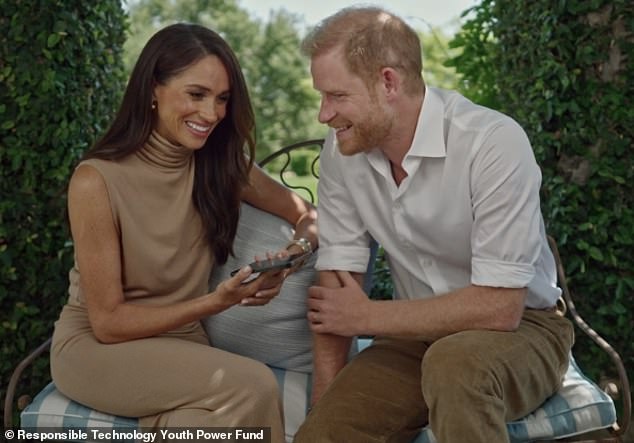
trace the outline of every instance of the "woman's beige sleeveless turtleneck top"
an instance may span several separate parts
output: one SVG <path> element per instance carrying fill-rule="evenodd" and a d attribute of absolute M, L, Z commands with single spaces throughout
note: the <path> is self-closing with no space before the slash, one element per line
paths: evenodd
<path fill-rule="evenodd" d="M 121 249 L 121 282 L 125 299 L 138 304 L 164 305 L 200 296 L 208 292 L 207 285 L 212 263 L 211 252 L 202 230 L 201 218 L 193 203 L 192 194 L 194 179 L 194 156 L 192 150 L 173 145 L 156 133 L 152 133 L 147 143 L 141 150 L 120 160 L 112 161 L 93 159 L 83 161 L 80 165 L 90 165 L 99 171 L 107 186 L 114 224 L 118 233 Z M 69 304 L 79 306 L 84 304 L 81 287 L 81 271 L 76 262 L 70 273 Z"/>

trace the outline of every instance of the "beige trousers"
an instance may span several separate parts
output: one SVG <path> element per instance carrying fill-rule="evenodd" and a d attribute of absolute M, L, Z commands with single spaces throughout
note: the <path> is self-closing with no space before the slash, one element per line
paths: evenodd
<path fill-rule="evenodd" d="M 439 443 L 502 443 L 510 441 L 505 423 L 529 414 L 558 389 L 567 368 L 569 352 L 574 340 L 572 324 L 556 312 L 526 310 L 518 330 L 513 332 L 465 331 L 451 335 L 431 343 L 390 338 L 377 338 L 374 344 L 359 354 L 343 369 L 311 412 L 295 437 L 296 443 L 358 443 L 411 442 L 423 426 L 429 424 Z"/>
<path fill-rule="evenodd" d="M 247 427 L 270 428 L 272 443 L 284 442 L 283 414 L 277 382 L 271 370 L 260 362 L 211 347 L 201 326 L 197 323 L 177 332 L 155 337 L 116 344 L 101 344 L 94 337 L 84 309 L 66 305 L 56 325 L 51 352 L 51 373 L 57 388 L 68 397 L 91 408 L 115 415 L 139 418 L 139 426 L 145 428 L 178 428 Z"/>

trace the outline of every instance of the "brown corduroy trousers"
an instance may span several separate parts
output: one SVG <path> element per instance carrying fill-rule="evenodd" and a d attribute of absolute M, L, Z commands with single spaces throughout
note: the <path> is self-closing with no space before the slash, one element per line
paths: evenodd
<path fill-rule="evenodd" d="M 478 330 L 465 331 L 448 336 L 431 343 L 385 337 L 375 339 L 373 345 L 361 352 L 338 374 L 333 383 L 311 411 L 295 438 L 295 443 L 378 443 L 411 442 L 423 426 L 429 424 L 439 443 L 504 443 L 509 441 L 506 422 L 528 415 L 559 388 L 568 365 L 569 353 L 574 340 L 572 324 L 559 313 L 526 309 L 518 329 L 514 333 Z"/>

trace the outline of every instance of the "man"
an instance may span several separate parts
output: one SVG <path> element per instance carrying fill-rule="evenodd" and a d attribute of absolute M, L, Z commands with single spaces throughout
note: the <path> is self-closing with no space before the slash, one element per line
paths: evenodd
<path fill-rule="evenodd" d="M 322 94 L 319 120 L 332 128 L 321 156 L 318 209 L 320 230 L 319 284 L 309 290 L 308 317 L 314 336 L 313 408 L 296 437 L 296 442 L 408 442 L 428 422 L 440 443 L 508 442 L 505 422 L 527 415 L 559 388 L 573 340 L 572 326 L 555 308 L 561 291 L 556 286 L 554 259 L 548 247 L 539 204 L 540 172 L 524 131 L 509 117 L 476 105 L 456 93 L 426 87 L 421 76 L 421 49 L 416 33 L 399 18 L 377 8 L 349 8 L 326 19 L 305 39 L 304 50 L 310 58 L 314 87 Z M 358 285 L 367 265 L 371 236 L 385 248 L 395 287 L 395 300 L 371 301 Z M 362 334 L 376 335 L 373 345 L 345 364 L 351 337 Z"/>

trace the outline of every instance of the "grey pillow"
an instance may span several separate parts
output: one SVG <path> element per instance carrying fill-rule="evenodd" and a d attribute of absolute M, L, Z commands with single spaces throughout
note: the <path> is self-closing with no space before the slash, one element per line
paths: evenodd
<path fill-rule="evenodd" d="M 209 336 L 212 345 L 218 348 L 256 359 L 271 366 L 301 372 L 312 372 L 312 350 L 311 335 L 306 317 L 307 288 L 315 282 L 316 274 L 314 268 L 316 253 L 301 268 L 286 279 L 278 296 L 265 306 L 259 307 L 235 306 L 221 313 L 204 319 L 202 323 Z M 256 255 L 261 256 L 268 251 L 274 252 L 285 247 L 293 236 L 293 226 L 281 218 L 243 203 L 234 246 L 235 257 L 230 256 L 225 264 L 214 269 L 209 280 L 210 291 L 229 276 L 231 271 L 251 262 Z"/>

